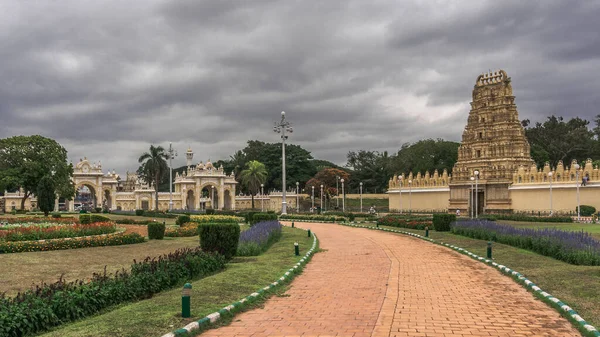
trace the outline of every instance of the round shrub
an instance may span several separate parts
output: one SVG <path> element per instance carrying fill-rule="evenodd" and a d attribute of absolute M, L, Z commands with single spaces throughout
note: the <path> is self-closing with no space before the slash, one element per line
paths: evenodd
<path fill-rule="evenodd" d="M 181 226 L 186 223 L 190 222 L 191 219 L 189 215 L 185 214 L 186 215 L 181 215 L 177 217 L 176 224 L 177 226 Z"/>
<path fill-rule="evenodd" d="M 203 223 L 197 226 L 200 238 L 200 245 L 203 251 L 208 252 L 216 252 L 224 256 L 228 260 L 235 256 L 239 242 L 240 232 L 240 228 L 238 224 L 228 223 Z"/>
<path fill-rule="evenodd" d="M 591 216 L 596 213 L 596 208 L 592 206 L 588 205 L 580 205 L 580 215 L 583 216 Z M 577 212 L 577 207 L 576 210 Z"/>
<path fill-rule="evenodd" d="M 148 235 L 149 239 L 161 240 L 164 238 L 165 232 L 165 227 L 166 227 L 164 223 L 154 222 L 148 224 Z"/>
<path fill-rule="evenodd" d="M 456 215 L 454 214 L 433 214 L 433 225 L 435 230 L 438 231 L 450 231 L 452 222 L 456 221 Z"/>

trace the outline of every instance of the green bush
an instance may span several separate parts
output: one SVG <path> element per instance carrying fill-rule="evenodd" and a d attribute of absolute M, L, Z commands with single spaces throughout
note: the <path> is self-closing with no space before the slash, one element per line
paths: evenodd
<path fill-rule="evenodd" d="M 4 242 L 0 241 L 0 254 L 7 253 L 59 250 L 93 247 L 112 246 L 141 243 L 145 242 L 145 238 L 136 233 L 130 233 L 128 234 L 120 234 L 108 236 L 97 236 L 75 239 L 64 239 L 40 241 L 12 242 Z"/>
<path fill-rule="evenodd" d="M 385 226 L 405 228 L 423 230 L 427 227 L 431 228 L 432 224 L 431 219 L 427 218 L 404 218 L 392 216 L 388 216 L 377 219 L 377 226 Z"/>
<path fill-rule="evenodd" d="M 492 215 L 483 215 L 478 217 L 481 219 L 486 219 L 491 221 L 502 220 L 510 221 L 531 222 L 545 222 L 568 223 L 572 223 L 573 219 L 568 216 L 548 216 L 550 217 L 533 216 L 522 214 L 496 214 Z"/>
<path fill-rule="evenodd" d="M 52 218 L 61 218 L 62 215 L 59 213 L 53 213 L 51 214 Z"/>
<path fill-rule="evenodd" d="M 450 231 L 452 222 L 456 221 L 456 215 L 454 214 L 433 214 L 433 225 L 435 230 L 438 231 Z"/>
<path fill-rule="evenodd" d="M 166 227 L 164 223 L 154 222 L 150 223 L 148 223 L 148 235 L 149 239 L 162 240 L 164 237 L 165 233 L 165 229 Z"/>
<path fill-rule="evenodd" d="M 591 216 L 595 214 L 596 212 L 596 208 L 592 206 L 588 205 L 580 205 L 580 215 L 583 216 Z M 576 210 L 577 212 L 577 209 Z"/>
<path fill-rule="evenodd" d="M 198 230 L 200 238 L 200 245 L 203 251 L 210 252 L 216 252 L 224 256 L 228 260 L 235 256 L 239 242 L 240 232 L 240 228 L 238 224 L 226 223 L 206 223 L 198 225 Z"/>
<path fill-rule="evenodd" d="M 209 209 L 206 209 L 206 215 L 211 215 L 215 214 L 215 209 L 211 208 L 207 208 Z"/>
<path fill-rule="evenodd" d="M 144 214 L 144 210 L 142 209 L 136 209 L 135 211 L 135 215 L 138 216 L 143 216 Z"/>
<path fill-rule="evenodd" d="M 91 214 L 90 217 L 90 221 L 91 223 L 100 222 L 106 222 L 111 221 L 111 219 L 105 216 L 95 214 Z"/>
<path fill-rule="evenodd" d="M 250 226 L 252 226 L 257 223 L 263 221 L 274 220 L 278 220 L 278 218 L 277 214 L 271 213 L 254 213 L 251 221 L 250 222 Z"/>
<path fill-rule="evenodd" d="M 143 261 L 133 263 L 130 270 L 119 271 L 114 274 L 108 274 L 105 270 L 94 273 L 89 281 L 77 280 L 67 283 L 62 277 L 55 283 L 42 283 L 14 297 L 0 296 L 0 336 L 22 336 L 37 335 L 56 326 L 94 315 L 109 307 L 129 302 L 138 301 L 149 298 L 162 291 L 180 286 L 183 282 L 200 279 L 225 268 L 225 260 L 221 255 L 204 253 L 198 248 L 193 249 L 187 248 L 157 257 L 146 257 Z"/>
<path fill-rule="evenodd" d="M 90 214 L 80 214 L 79 217 L 79 223 L 84 224 L 89 224 L 91 223 L 91 219 Z"/>
<path fill-rule="evenodd" d="M 176 225 L 179 226 L 181 226 L 186 223 L 190 222 L 191 219 L 189 215 L 185 214 L 186 215 L 179 215 L 176 221 Z"/>
<path fill-rule="evenodd" d="M 103 210 L 102 209 L 101 207 L 95 207 L 95 213 L 99 213 Z"/>
<path fill-rule="evenodd" d="M 260 212 L 252 211 L 250 211 L 245 214 L 245 219 L 246 223 L 250 224 L 253 220 L 254 213 L 255 214 Z"/>

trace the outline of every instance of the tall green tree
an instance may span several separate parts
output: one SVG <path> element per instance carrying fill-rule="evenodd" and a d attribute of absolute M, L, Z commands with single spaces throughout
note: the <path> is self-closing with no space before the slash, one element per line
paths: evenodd
<path fill-rule="evenodd" d="M 267 171 L 264 164 L 254 160 L 246 163 L 246 168 L 242 171 L 240 175 L 242 184 L 250 191 L 251 197 L 252 208 L 254 209 L 254 195 L 260 191 L 261 184 L 264 184 L 267 178 Z"/>
<path fill-rule="evenodd" d="M 52 177 L 49 175 L 45 175 L 40 181 L 37 188 L 36 194 L 38 206 L 39 208 L 44 214 L 47 217 L 50 211 L 54 209 L 56 195 L 56 191 Z"/>
<path fill-rule="evenodd" d="M 151 145 L 149 151 L 144 153 L 139 157 L 138 161 L 141 165 L 138 170 L 138 175 L 147 183 L 155 187 L 156 192 L 155 195 L 155 209 L 158 210 L 158 187 L 161 181 L 166 178 L 166 175 L 168 171 L 167 159 L 169 158 L 163 147 Z"/>
<path fill-rule="evenodd" d="M 387 152 L 370 151 L 366 150 L 362 150 L 358 151 L 350 151 L 347 156 L 347 162 L 346 167 L 350 168 L 352 178 L 349 182 L 348 187 L 349 190 L 358 190 L 360 182 L 363 182 L 363 187 L 364 191 L 376 192 L 377 191 L 382 192 L 386 190 L 390 174 L 390 158 Z"/>
<path fill-rule="evenodd" d="M 44 176 L 50 176 L 58 196 L 70 199 L 75 195 L 75 189 L 71 179 L 73 172 L 73 166 L 67 162 L 67 150 L 54 140 L 39 135 L 19 136 L 0 139 L 0 190 L 14 190 L 22 188 L 24 193 L 20 209 L 24 209 L 25 202 L 30 196 L 35 195 L 39 184 Z"/>

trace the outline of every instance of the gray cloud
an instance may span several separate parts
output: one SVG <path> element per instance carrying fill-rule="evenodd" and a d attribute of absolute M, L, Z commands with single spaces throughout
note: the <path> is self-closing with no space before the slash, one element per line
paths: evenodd
<path fill-rule="evenodd" d="M 254 1 L 82 1 L 28 2 L 9 0 L 0 4 L 0 138 L 20 134 L 41 134 L 56 139 L 66 147 L 73 161 L 85 156 L 121 173 L 137 168 L 137 158 L 151 143 L 167 146 L 171 140 L 180 153 L 176 165 L 184 164 L 184 151 L 191 145 L 198 160 L 226 158 L 252 138 L 275 143 L 279 138 L 270 129 L 283 109 L 296 129 L 290 140 L 311 151 L 315 157 L 343 164 L 349 150 L 369 149 L 395 151 L 404 143 L 428 137 L 459 140 L 468 115 L 471 92 L 477 75 L 488 70 L 505 69 L 512 78 L 520 117 L 540 121 L 551 113 L 592 119 L 598 112 L 600 83 L 594 71 L 600 66 L 600 37 L 595 19 L 600 15 L 599 2 L 543 1 L 495 1 L 449 2 L 442 6 L 434 2 L 348 1 L 299 2 L 270 0 Z"/>

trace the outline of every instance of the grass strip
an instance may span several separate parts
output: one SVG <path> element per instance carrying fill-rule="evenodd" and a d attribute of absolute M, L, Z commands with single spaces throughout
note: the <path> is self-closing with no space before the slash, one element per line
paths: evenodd
<path fill-rule="evenodd" d="M 314 238 L 307 238 L 306 231 L 294 228 L 284 227 L 282 238 L 267 251 L 259 256 L 249 257 L 237 257 L 227 264 L 225 271 L 192 283 L 191 302 L 191 313 L 197 319 L 185 319 L 181 317 L 181 303 L 182 289 L 176 289 L 160 293 L 149 299 L 134 303 L 122 305 L 92 317 L 66 325 L 42 335 L 47 337 L 52 336 L 82 336 L 91 337 L 112 336 L 133 337 L 160 336 L 215 312 L 236 301 L 252 293 L 277 279 L 302 259 L 303 254 L 310 249 Z M 294 242 L 298 242 L 301 250 L 301 256 L 294 256 Z"/>
<path fill-rule="evenodd" d="M 522 285 L 535 296 L 556 310 L 564 317 L 568 319 L 584 336 L 593 337 L 599 337 L 600 333 L 592 323 L 586 321 L 571 307 L 549 293 L 541 289 L 541 287 L 525 277 L 524 275 L 493 260 L 487 259 L 448 241 L 456 241 L 456 235 L 430 231 L 430 236 L 435 233 L 439 240 L 429 237 L 425 237 L 421 235 L 425 231 L 411 230 L 398 230 L 393 228 L 368 226 L 348 223 L 342 225 L 360 228 L 379 230 L 412 236 L 429 242 L 447 247 L 481 262 L 491 265 L 512 278 L 518 283 Z M 528 257 L 518 256 L 518 258 L 531 260 L 533 255 L 537 255 L 536 260 L 552 260 L 557 263 L 566 264 L 543 256 L 520 249 L 504 245 L 496 244 L 495 249 L 501 246 L 512 255 L 526 255 Z M 471 244 L 478 242 L 477 250 L 483 255 L 487 245 L 485 241 L 472 239 L 459 240 L 464 243 L 470 242 Z M 582 280 L 573 279 L 576 283 Z M 597 317 L 595 314 L 588 317 Z M 598 268 L 595 269 L 597 274 Z M 502 256 L 501 258 L 496 260 L 502 260 Z"/>

